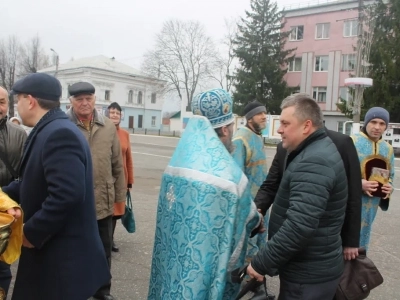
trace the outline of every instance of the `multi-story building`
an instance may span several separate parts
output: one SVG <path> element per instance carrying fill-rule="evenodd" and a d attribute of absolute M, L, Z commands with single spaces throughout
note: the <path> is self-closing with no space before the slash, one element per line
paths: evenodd
<path fill-rule="evenodd" d="M 165 83 L 164 81 L 144 76 L 140 71 L 119 62 L 114 59 L 100 55 L 93 57 L 74 60 L 58 66 L 54 66 L 38 71 L 57 76 L 62 85 L 62 92 L 61 107 L 64 111 L 70 108 L 70 103 L 68 89 L 69 86 L 77 82 L 84 81 L 89 82 L 95 86 L 96 92 L 96 108 L 99 113 L 104 114 L 109 104 L 113 102 L 118 102 L 122 109 L 122 117 L 121 126 L 127 128 L 160 129 L 162 121 L 162 112 L 164 97 L 162 90 Z"/>
<path fill-rule="evenodd" d="M 298 91 L 310 94 L 318 103 L 323 111 L 326 127 L 333 130 L 342 131 L 343 125 L 348 120 L 337 107 L 337 103 L 343 99 L 347 101 L 351 95 L 344 84 L 344 80 L 354 73 L 356 60 L 356 47 L 358 36 L 358 0 L 342 0 L 332 1 L 328 0 L 321 4 L 317 2 L 312 2 L 285 8 L 285 15 L 284 19 L 285 25 L 283 30 L 291 32 L 285 47 L 289 49 L 295 48 L 295 57 L 290 63 L 285 78 L 289 86 L 298 87 Z M 373 2 L 366 0 L 365 4 Z M 350 125 L 347 131 L 351 129 Z"/>

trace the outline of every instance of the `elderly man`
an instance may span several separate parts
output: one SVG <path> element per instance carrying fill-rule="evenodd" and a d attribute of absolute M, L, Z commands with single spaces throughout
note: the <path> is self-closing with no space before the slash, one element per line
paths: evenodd
<path fill-rule="evenodd" d="M 112 219 L 114 211 L 114 204 L 126 201 L 126 187 L 121 148 L 115 125 L 111 120 L 97 113 L 95 106 L 96 99 L 94 86 L 87 82 L 79 82 L 69 86 L 71 109 L 66 113 L 71 121 L 76 125 L 86 138 L 89 144 L 91 151 L 93 163 L 94 179 L 94 189 L 96 204 L 97 219 L 99 232 L 110 267 L 111 269 L 112 229 Z M 94 299 L 111 300 L 115 298 L 110 294 L 111 285 L 111 281 L 98 290 L 94 295 Z"/>
<path fill-rule="evenodd" d="M 92 165 L 90 150 L 86 141 L 80 132 L 68 119 L 64 112 L 60 111 L 61 84 L 55 77 L 40 73 L 35 73 L 18 80 L 11 89 L 23 124 L 34 127 L 24 149 L 18 180 L 3 188 L 3 191 L 20 204 L 24 212 L 23 244 L 12 300 L 22 300 L 87 299 L 101 286 L 111 279 L 105 255 L 98 233 L 94 204 Z"/>
<path fill-rule="evenodd" d="M 370 235 L 373 224 L 379 205 L 384 211 L 388 209 L 389 201 L 390 196 L 393 190 L 392 186 L 395 174 L 394 155 L 393 147 L 387 142 L 382 139 L 382 135 L 387 128 L 389 121 L 389 114 L 387 110 L 381 107 L 372 107 L 366 114 L 364 120 L 364 124 L 361 132 L 352 136 L 358 155 L 361 166 L 362 180 L 362 188 L 363 194 L 361 198 L 362 202 L 361 228 L 360 237 L 360 246 L 368 249 L 370 240 Z M 381 172 L 383 176 L 377 176 L 373 177 L 374 169 Z"/>
<path fill-rule="evenodd" d="M 248 274 L 260 281 L 264 280 L 264 275 L 274 276 L 280 274 L 280 292 L 279 299 L 290 300 L 299 299 L 298 295 L 302 295 L 302 299 L 314 300 L 321 299 L 333 299 L 340 278 L 344 269 L 344 264 L 342 250 L 342 243 L 340 235 L 345 215 L 348 187 L 345 169 L 342 159 L 335 145 L 327 135 L 323 125 L 323 119 L 321 110 L 315 100 L 303 94 L 295 94 L 284 100 L 281 106 L 280 126 L 278 130 L 282 137 L 282 145 L 288 152 L 283 175 L 271 212 L 269 227 L 269 240 L 266 245 L 253 259 L 247 270 Z"/>
<path fill-rule="evenodd" d="M 7 122 L 7 116 L 9 105 L 8 93 L 4 88 L 0 87 L 0 187 L 8 185 L 15 179 L 17 179 L 20 162 L 22 156 L 24 143 L 25 143 L 27 136 L 22 127 L 11 122 Z M 4 262 L 0 261 L 0 294 L 7 295 L 12 276 L 9 265 Z"/>
<path fill-rule="evenodd" d="M 199 94 L 193 99 L 192 106 L 194 116 L 190 120 L 162 177 L 157 213 L 156 231 L 148 299 L 194 299 L 198 300 L 215 299 L 234 299 L 241 285 L 230 282 L 229 272 L 241 266 L 244 262 L 247 244 L 251 231 L 259 225 L 260 217 L 248 191 L 246 177 L 231 157 L 233 127 L 232 102 L 230 95 L 222 89 L 216 89 Z"/>

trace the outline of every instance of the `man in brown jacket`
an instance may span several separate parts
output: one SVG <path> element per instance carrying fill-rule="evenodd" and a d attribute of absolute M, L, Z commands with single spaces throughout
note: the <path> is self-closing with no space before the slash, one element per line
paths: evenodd
<path fill-rule="evenodd" d="M 112 218 L 114 210 L 114 203 L 124 202 L 126 199 L 126 186 L 120 144 L 115 126 L 111 120 L 97 113 L 95 106 L 95 90 L 94 86 L 86 82 L 78 82 L 68 87 L 72 107 L 67 113 L 71 121 L 75 123 L 87 139 L 91 150 L 93 165 L 94 187 L 97 217 L 100 237 L 103 243 L 107 259 L 111 268 L 112 228 Z M 93 299 L 110 300 L 115 298 L 110 294 L 111 282 L 98 290 Z"/>

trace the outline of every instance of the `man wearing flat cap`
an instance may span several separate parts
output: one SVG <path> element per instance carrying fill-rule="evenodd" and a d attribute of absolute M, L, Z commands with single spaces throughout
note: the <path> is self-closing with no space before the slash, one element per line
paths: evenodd
<path fill-rule="evenodd" d="M 55 77 L 42 73 L 35 73 L 18 80 L 11 89 L 20 116 L 24 125 L 34 127 L 25 145 L 17 180 L 1 189 L 20 204 L 23 211 L 23 232 L 22 249 L 12 300 L 22 300 L 87 299 L 100 287 L 109 281 L 111 277 L 103 247 L 98 232 L 96 219 L 93 186 L 92 161 L 89 147 L 85 139 L 60 108 L 61 84 Z"/>
<path fill-rule="evenodd" d="M 94 178 L 94 190 L 96 205 L 96 209 L 99 232 L 110 267 L 111 269 L 112 233 L 112 219 L 114 211 L 114 203 L 118 203 L 126 201 L 126 190 L 125 177 L 122 158 L 122 153 L 118 136 L 114 123 L 109 119 L 99 114 L 95 108 L 95 87 L 91 84 L 87 82 L 79 82 L 69 86 L 70 100 L 72 107 L 67 113 L 70 120 L 76 125 L 86 138 L 89 144 L 92 154 Z M 111 300 L 115 298 L 110 294 L 111 284 L 111 280 L 93 295 L 94 299 Z"/>

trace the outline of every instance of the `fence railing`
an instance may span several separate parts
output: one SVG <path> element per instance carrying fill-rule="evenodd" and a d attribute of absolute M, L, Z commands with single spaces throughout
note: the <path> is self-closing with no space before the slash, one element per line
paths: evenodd
<path fill-rule="evenodd" d="M 160 129 L 156 129 L 138 128 L 132 128 L 127 130 L 133 134 L 153 135 L 158 136 L 181 137 L 180 136 L 180 132 L 178 131 L 167 131 Z"/>
<path fill-rule="evenodd" d="M 160 129 L 156 130 L 155 129 L 139 128 L 130 128 L 132 129 L 127 129 L 130 133 L 135 134 L 151 135 L 156 136 L 176 137 L 179 138 L 182 132 L 178 131 L 168 131 Z M 280 139 L 264 137 L 264 143 L 267 144 L 272 145 L 276 145 L 282 141 Z"/>

